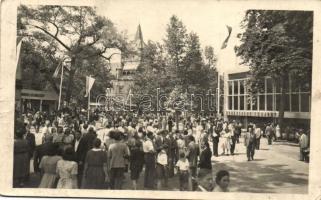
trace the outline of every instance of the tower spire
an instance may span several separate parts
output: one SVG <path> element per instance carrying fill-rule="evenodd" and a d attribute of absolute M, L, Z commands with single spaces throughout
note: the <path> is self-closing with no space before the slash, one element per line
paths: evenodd
<path fill-rule="evenodd" d="M 143 49 L 144 45 L 143 34 L 142 35 L 141 25 L 139 24 L 137 28 L 136 34 L 135 37 L 135 41 L 137 48 L 141 51 Z"/>

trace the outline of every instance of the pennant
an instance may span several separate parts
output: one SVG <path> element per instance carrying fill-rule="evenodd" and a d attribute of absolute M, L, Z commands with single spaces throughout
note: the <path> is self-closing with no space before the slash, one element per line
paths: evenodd
<path fill-rule="evenodd" d="M 228 30 L 228 35 L 226 39 L 224 41 L 221 47 L 221 49 L 223 49 L 227 47 L 227 44 L 229 39 L 231 35 L 232 29 L 232 27 L 226 25 L 226 26 Z"/>
<path fill-rule="evenodd" d="M 23 37 L 17 37 L 16 55 L 16 78 L 19 80 L 21 80 L 21 71 L 20 58 L 21 48 L 23 40 Z"/>
<path fill-rule="evenodd" d="M 62 62 L 58 62 L 60 63 L 58 64 L 52 77 L 55 78 L 57 78 L 62 65 Z"/>
<path fill-rule="evenodd" d="M 85 97 L 89 97 L 88 96 L 92 87 L 94 83 L 95 79 L 89 76 L 86 76 L 86 92 Z"/>

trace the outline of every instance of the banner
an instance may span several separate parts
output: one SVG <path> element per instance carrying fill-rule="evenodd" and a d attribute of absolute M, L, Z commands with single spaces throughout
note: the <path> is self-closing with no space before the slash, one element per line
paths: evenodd
<path fill-rule="evenodd" d="M 21 48 L 23 40 L 23 37 L 17 37 L 16 55 L 16 78 L 17 80 L 21 80 L 21 69 L 20 60 L 21 60 L 20 58 Z"/>
<path fill-rule="evenodd" d="M 55 78 L 57 78 L 62 65 L 62 62 L 58 62 L 60 63 L 58 64 L 52 77 Z"/>
<path fill-rule="evenodd" d="M 228 26 L 226 26 L 228 30 L 228 36 L 227 37 L 224 41 L 221 47 L 221 49 L 223 49 L 227 47 L 227 44 L 229 39 L 231 35 L 232 29 L 232 27 Z"/>
<path fill-rule="evenodd" d="M 88 97 L 88 95 L 94 83 L 95 79 L 89 76 L 86 76 L 86 92 L 85 97 Z"/>

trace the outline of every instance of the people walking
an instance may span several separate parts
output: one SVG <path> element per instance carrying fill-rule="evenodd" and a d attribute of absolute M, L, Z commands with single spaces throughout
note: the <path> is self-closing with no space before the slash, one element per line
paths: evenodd
<path fill-rule="evenodd" d="M 93 140 L 93 148 L 87 152 L 86 158 L 85 159 L 84 170 L 83 175 L 82 188 L 89 189 L 104 189 L 104 188 L 106 184 L 104 184 L 108 181 L 107 164 L 107 156 L 106 152 L 101 149 L 101 140 L 97 138 Z"/>
<path fill-rule="evenodd" d="M 65 149 L 62 157 L 63 159 L 58 161 L 57 164 L 56 172 L 59 179 L 57 186 L 57 188 L 64 189 L 77 189 L 78 187 L 77 178 L 78 170 L 78 166 L 76 161 L 75 163 L 75 155 L 72 147 L 69 147 Z"/>
<path fill-rule="evenodd" d="M 302 130 L 304 129 L 300 129 L 299 132 L 300 135 L 299 140 L 300 154 L 299 158 L 300 156 L 300 161 L 303 161 L 308 162 L 307 154 L 308 146 L 309 140 L 308 142 L 308 137 L 304 131 Z"/>
<path fill-rule="evenodd" d="M 155 157 L 155 152 L 156 154 L 155 148 L 153 142 L 153 134 L 152 132 L 148 132 L 145 140 L 143 143 L 144 158 L 145 166 L 144 186 L 147 189 L 154 189 L 155 185 L 155 180 L 154 178 L 156 174 L 156 169 L 155 162 L 156 164 Z"/>
<path fill-rule="evenodd" d="M 108 153 L 108 163 L 110 174 L 110 185 L 111 189 L 122 189 L 122 185 L 126 164 L 126 159 L 129 159 L 129 151 L 128 147 L 125 143 L 121 141 L 122 137 L 121 132 L 117 131 L 116 132 L 114 136 L 115 142 L 109 146 Z"/>
<path fill-rule="evenodd" d="M 43 156 L 39 165 L 39 168 L 41 172 L 42 176 L 41 181 L 38 187 L 41 188 L 54 188 L 56 187 L 57 179 L 58 178 L 56 173 L 57 169 L 57 165 L 58 161 L 63 159 L 61 153 L 62 155 L 61 149 L 60 151 L 58 144 L 50 146 L 50 147 L 47 155 Z"/>
<path fill-rule="evenodd" d="M 248 132 L 245 134 L 244 139 L 244 144 L 246 148 L 248 161 L 253 160 L 254 160 L 255 147 L 256 143 L 256 137 L 254 133 L 253 127 L 251 126 L 248 127 Z"/>

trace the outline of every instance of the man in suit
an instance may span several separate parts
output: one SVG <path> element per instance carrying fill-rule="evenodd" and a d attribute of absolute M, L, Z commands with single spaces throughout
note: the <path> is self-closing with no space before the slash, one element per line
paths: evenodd
<path fill-rule="evenodd" d="M 197 176 L 198 157 L 199 153 L 199 147 L 195 142 L 195 138 L 191 135 L 187 136 L 188 140 L 187 138 L 188 142 L 186 156 L 188 158 L 190 171 L 193 182 L 192 180 L 192 190 L 195 191 L 197 187 L 197 183 L 196 183 L 195 179 Z"/>
<path fill-rule="evenodd" d="M 248 131 L 245 135 L 244 140 L 244 145 L 246 146 L 247 150 L 247 155 L 248 161 L 253 160 L 254 160 L 254 156 L 256 143 L 256 136 L 255 134 L 252 126 L 250 126 L 248 127 Z"/>
<path fill-rule="evenodd" d="M 25 123 L 26 130 L 26 134 L 24 136 L 24 140 L 25 138 L 28 142 L 30 149 L 29 155 L 30 159 L 32 158 L 35 148 L 36 144 L 35 143 L 35 136 L 34 134 L 30 132 L 30 127 L 26 124 Z"/>
<path fill-rule="evenodd" d="M 34 172 L 40 172 L 39 165 L 43 156 L 48 155 L 48 153 L 52 148 L 55 145 L 52 143 L 53 137 L 52 135 L 46 135 L 44 139 L 44 143 L 40 145 L 35 147 L 34 155 Z"/>
<path fill-rule="evenodd" d="M 218 157 L 218 148 L 220 133 L 222 130 L 222 123 L 218 122 L 217 123 L 215 127 L 213 123 L 210 130 L 213 142 L 213 155 L 216 157 Z"/>

